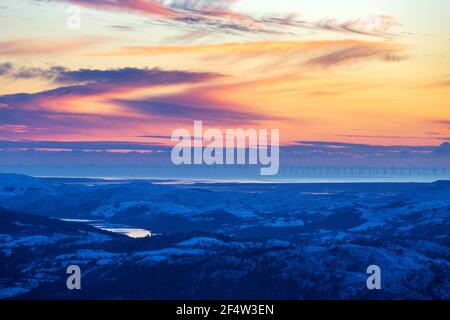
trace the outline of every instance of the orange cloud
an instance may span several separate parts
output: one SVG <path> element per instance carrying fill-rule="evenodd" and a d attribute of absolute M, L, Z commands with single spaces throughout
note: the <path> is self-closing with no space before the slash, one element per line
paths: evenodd
<path fill-rule="evenodd" d="M 175 54 L 173 55 L 184 54 L 218 54 L 227 55 L 231 54 L 243 56 L 266 55 L 276 56 L 282 54 L 298 53 L 321 49 L 331 49 L 360 46 L 363 47 L 372 47 L 396 49 L 400 49 L 404 47 L 390 42 L 376 41 L 350 40 L 319 40 L 317 41 L 275 41 L 237 42 L 209 45 L 183 46 L 137 47 L 124 47 L 116 50 L 93 53 L 93 55 L 106 56 L 117 56 L 162 55 Z"/>

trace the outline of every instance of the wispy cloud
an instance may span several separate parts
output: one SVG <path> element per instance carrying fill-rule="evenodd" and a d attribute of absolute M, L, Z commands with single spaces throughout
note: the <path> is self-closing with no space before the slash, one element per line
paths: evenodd
<path fill-rule="evenodd" d="M 148 56 L 171 55 L 185 55 L 202 57 L 212 61 L 221 61 L 241 62 L 248 59 L 254 62 L 260 57 L 264 63 L 269 65 L 276 64 L 288 65 L 319 66 L 324 67 L 352 62 L 356 60 L 377 58 L 383 61 L 396 62 L 401 61 L 407 58 L 404 52 L 409 48 L 405 44 L 383 41 L 347 40 L 306 40 L 304 41 L 272 41 L 236 42 L 208 45 L 176 46 L 144 47 L 126 47 L 110 51 L 93 53 L 93 55 L 106 56 Z"/>
<path fill-rule="evenodd" d="M 0 76 L 7 74 L 11 71 L 12 67 L 12 64 L 10 63 L 4 63 L 0 64 Z"/>
<path fill-rule="evenodd" d="M 365 58 L 377 58 L 386 61 L 400 61 L 407 58 L 399 53 L 403 48 L 397 45 L 383 43 L 375 44 L 376 43 L 364 44 L 362 43 L 357 45 L 335 50 L 334 51 L 311 59 L 306 63 L 307 65 L 327 67 L 336 65 L 351 61 L 358 60 Z"/>
<path fill-rule="evenodd" d="M 77 5 L 83 6 L 96 9 L 115 11 L 125 11 L 143 14 L 148 14 L 157 16 L 168 17 L 175 17 L 176 13 L 171 9 L 160 2 L 156 0 L 124 0 L 120 1 L 108 0 L 61 0 L 59 1 L 68 2 Z"/>
<path fill-rule="evenodd" d="M 366 138 L 381 139 L 379 138 L 386 139 L 403 139 L 424 140 L 441 140 L 445 141 L 450 140 L 450 137 L 444 137 L 434 136 L 434 133 L 432 137 L 416 136 L 408 136 L 388 135 L 368 135 L 348 134 L 342 134 L 340 135 L 336 135 L 340 137 L 353 138 Z M 440 133 L 436 133 L 437 136 Z"/>
<path fill-rule="evenodd" d="M 234 1 L 232 0 L 218 0 L 214 1 L 208 0 L 179 0 L 169 1 L 147 0 L 128 0 L 122 1 L 100 0 L 56 0 L 54 1 L 66 2 L 82 6 L 93 9 L 104 10 L 116 12 L 127 12 L 137 14 L 144 15 L 177 23 L 181 23 L 190 26 L 196 26 L 204 29 L 245 32 L 272 32 L 265 28 L 265 24 L 259 20 L 243 14 L 238 13 L 230 9 L 230 7 Z"/>
<path fill-rule="evenodd" d="M 106 42 L 107 39 L 99 37 L 79 37 L 69 39 L 71 40 L 61 39 L 28 38 L 22 38 L 0 41 L 0 56 L 17 56 L 28 55 L 32 56 L 39 55 L 44 55 L 68 52 L 73 52 L 77 50 L 80 50 L 95 46 Z"/>
<path fill-rule="evenodd" d="M 233 42 L 219 44 L 182 46 L 148 46 L 126 47 L 110 51 L 94 53 L 94 55 L 113 55 L 122 56 L 131 55 L 165 55 L 172 54 L 176 55 L 183 54 L 211 54 L 234 55 L 252 57 L 256 55 L 275 55 L 298 53 L 320 49 L 329 49 L 359 45 L 363 46 L 364 44 L 371 45 L 377 44 L 378 42 L 374 42 L 357 40 L 337 40 L 285 41 L 279 41 L 273 40 L 270 41 Z M 381 46 L 383 42 L 379 42 Z"/>
<path fill-rule="evenodd" d="M 4 132 L 11 133 L 23 133 L 28 131 L 28 126 L 24 125 L 17 124 L 15 125 L 4 124 L 0 124 L 0 132 L 6 133 Z"/>
<path fill-rule="evenodd" d="M 306 153 L 312 155 L 315 153 L 319 156 L 332 157 L 358 157 L 362 156 L 368 158 L 373 157 L 378 158 L 401 157 L 427 157 L 443 153 L 450 155 L 448 148 L 448 143 L 443 143 L 439 146 L 404 146 L 400 145 L 394 146 L 387 146 L 372 144 L 359 144 L 343 142 L 327 141 L 297 141 L 296 143 L 285 148 L 285 151 L 293 151 Z"/>
<path fill-rule="evenodd" d="M 160 86 L 167 86 L 187 83 L 192 84 L 216 78 L 218 74 L 204 73 L 196 73 L 180 71 L 166 71 L 155 68 L 151 69 L 126 68 L 105 70 L 89 69 L 70 70 L 60 67 L 55 67 L 48 69 L 32 69 L 22 68 L 17 71 L 9 71 L 8 75 L 21 78 L 42 77 L 59 84 L 67 85 L 36 93 L 20 93 L 0 96 L 0 103 L 4 108 L 0 109 L 3 113 L 21 110 L 41 110 L 47 112 L 55 112 L 84 113 L 80 107 L 70 108 L 71 102 L 77 103 L 77 99 L 91 97 L 101 101 L 102 95 L 113 96 L 136 89 Z"/>
<path fill-rule="evenodd" d="M 14 126 L 23 125 L 31 130 L 37 126 L 47 128 L 53 134 L 59 134 L 72 128 L 103 130 L 114 130 L 111 123 L 119 123 L 123 129 L 125 123 L 143 125 L 178 122 L 189 122 L 200 119 L 216 124 L 231 123 L 248 124 L 269 119 L 269 117 L 248 111 L 248 107 L 223 102 L 207 94 L 207 87 L 188 90 L 169 94 L 146 97 L 147 98 L 130 97 L 129 93 L 150 88 L 207 83 L 224 76 L 213 73 L 200 73 L 180 71 L 167 71 L 159 69 L 135 68 L 109 69 L 105 70 L 91 69 L 68 70 L 62 67 L 55 67 L 47 69 L 33 68 L 17 68 L 12 66 L 7 68 L 6 76 L 18 78 L 42 78 L 59 85 L 57 88 L 35 93 L 22 93 L 6 95 L 0 95 L 0 125 Z M 91 107 L 91 102 L 95 105 L 101 103 L 102 110 Z"/>
<path fill-rule="evenodd" d="M 392 28 L 397 26 L 401 26 L 401 24 L 398 20 L 391 16 L 383 15 L 374 15 L 366 19 L 357 19 L 341 22 L 335 19 L 325 19 L 320 21 L 315 24 L 315 27 L 320 29 L 347 33 L 351 33 L 363 35 L 384 37 L 389 36 L 394 36 L 397 34 L 391 33 Z"/>
<path fill-rule="evenodd" d="M 366 19 L 357 19 L 340 22 L 334 19 L 327 19 L 316 22 L 309 22 L 298 18 L 297 14 L 289 13 L 283 16 L 271 16 L 257 17 L 234 10 L 232 6 L 237 1 L 233 0 L 175 0 L 169 1 L 147 0 L 126 0 L 122 1 L 100 0 L 53 0 L 57 1 L 66 2 L 94 9 L 118 12 L 126 12 L 149 16 L 175 23 L 181 23 L 200 32 L 194 32 L 198 37 L 213 31 L 223 32 L 281 34 L 288 33 L 285 28 L 298 28 L 350 33 L 362 35 L 387 37 L 395 35 L 391 29 L 399 24 L 395 18 L 383 15 L 370 17 Z"/>
<path fill-rule="evenodd" d="M 54 129 L 54 134 L 75 127 L 81 128 L 108 129 L 113 122 L 123 123 L 127 121 L 142 122 L 146 119 L 138 119 L 136 113 L 118 112 L 112 99 L 117 99 L 122 94 L 126 94 L 138 89 L 200 83 L 220 77 L 218 74 L 177 71 L 167 71 L 159 69 L 135 68 L 109 69 L 105 70 L 91 69 L 70 70 L 60 67 L 45 69 L 35 68 L 31 69 L 10 67 L 6 68 L 8 77 L 35 77 L 44 78 L 59 86 L 54 89 L 33 93 L 21 93 L 5 95 L 0 95 L 0 125 L 24 125 L 31 128 L 41 127 Z M 91 107 L 92 102 L 95 105 L 101 102 L 101 109 Z M 142 110 L 141 115 L 146 115 Z"/>
<path fill-rule="evenodd" d="M 162 146 L 156 143 L 123 141 L 40 141 L 42 140 L 28 141 L 0 140 L 0 148 L 5 149 L 46 149 L 50 150 L 53 149 L 58 150 L 62 149 L 76 151 L 88 150 L 95 151 L 118 150 L 126 150 L 130 151 L 137 150 L 170 150 L 170 146 Z"/>
<path fill-rule="evenodd" d="M 0 66 L 0 71 L 4 71 L 0 75 L 8 76 L 17 79 L 40 78 L 45 79 L 60 84 L 66 84 L 91 85 L 102 85 L 106 86 L 111 85 L 134 86 L 144 86 L 165 85 L 194 82 L 198 82 L 220 77 L 219 74 L 210 73 L 162 70 L 158 68 L 135 68 L 131 67 L 111 69 L 86 69 L 70 70 L 61 66 L 56 66 L 48 68 L 15 67 L 10 63 L 5 63 Z"/>
<path fill-rule="evenodd" d="M 388 146 L 319 141 L 305 141 L 292 145 L 284 145 L 279 148 L 282 166 L 306 166 L 319 167 L 342 166 L 347 167 L 356 166 L 360 167 L 375 166 L 387 168 L 392 166 L 411 167 L 431 166 L 448 167 L 448 160 L 450 156 L 450 143 L 443 143 L 439 145 L 417 146 Z M 35 140 L 22 141 L 12 140 L 0 140 L 0 149 L 4 149 L 0 155 L 0 159 L 4 156 L 7 160 L 12 154 L 15 159 L 21 159 L 20 151 L 24 152 L 23 159 L 27 163 L 39 162 L 38 158 L 30 157 L 30 151 L 41 156 L 48 154 L 51 158 L 51 163 L 61 163 L 74 162 L 78 164 L 85 159 L 94 160 L 100 165 L 104 165 L 113 161 L 114 164 L 129 164 L 139 160 L 140 156 L 136 151 L 146 151 L 151 152 L 156 156 L 144 158 L 146 166 L 158 163 L 170 164 L 171 143 L 165 144 L 154 142 L 117 141 L 69 141 Z M 118 152 L 132 156 L 124 158 L 117 157 Z M 66 152 L 73 153 L 68 157 Z M 166 139 L 163 135 L 161 138 Z"/>
<path fill-rule="evenodd" d="M 432 88 L 442 88 L 446 89 L 450 88 L 450 79 L 445 79 L 438 81 L 434 82 L 427 86 L 427 87 Z"/>
<path fill-rule="evenodd" d="M 440 125 L 447 126 L 447 127 L 450 131 L 450 120 L 444 119 L 438 119 L 440 120 L 435 120 L 431 121 L 431 123 Z"/>
<path fill-rule="evenodd" d="M 247 109 L 243 106 L 238 106 L 234 103 L 230 109 L 230 103 L 226 104 L 216 99 L 206 97 L 201 90 L 197 90 L 184 93 L 173 95 L 162 96 L 154 98 L 129 100 L 120 99 L 111 101 L 141 113 L 180 120 L 180 119 L 192 121 L 200 119 L 213 124 L 231 124 L 246 125 L 268 119 L 275 120 L 280 118 L 251 112 L 241 111 Z"/>

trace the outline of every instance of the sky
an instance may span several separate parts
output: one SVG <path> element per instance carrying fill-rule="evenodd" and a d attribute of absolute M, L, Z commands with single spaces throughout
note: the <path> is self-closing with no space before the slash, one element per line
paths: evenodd
<path fill-rule="evenodd" d="M 26 149 L 33 148 L 33 142 L 47 142 L 39 151 L 61 151 L 58 142 L 120 142 L 168 146 L 170 133 L 177 128 L 192 128 L 193 120 L 202 120 L 205 128 L 275 128 L 280 130 L 281 144 L 294 148 L 306 141 L 342 143 L 346 145 L 419 147 L 438 146 L 450 140 L 450 3 L 445 0 L 340 0 L 134 0 L 20 0 L 12 1 L 0 0 L 0 139 L 3 145 L 26 141 Z M 66 10 L 75 6 L 80 9 L 80 28 L 69 28 L 66 22 L 74 16 Z M 96 151 L 109 149 L 96 143 Z"/>

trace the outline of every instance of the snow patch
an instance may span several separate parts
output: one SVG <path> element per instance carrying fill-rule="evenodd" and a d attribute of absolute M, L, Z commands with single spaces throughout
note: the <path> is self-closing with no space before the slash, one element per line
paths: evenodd
<path fill-rule="evenodd" d="M 214 238 L 206 237 L 196 237 L 179 243 L 178 245 L 180 246 L 193 247 L 202 247 L 219 246 L 223 246 L 225 243 L 222 241 Z"/>

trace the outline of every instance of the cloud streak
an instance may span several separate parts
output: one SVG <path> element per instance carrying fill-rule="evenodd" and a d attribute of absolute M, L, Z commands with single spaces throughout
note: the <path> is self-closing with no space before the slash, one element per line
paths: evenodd
<path fill-rule="evenodd" d="M 47 69 L 41 68 L 14 67 L 11 63 L 5 63 L 0 66 L 0 72 L 3 70 L 2 74 L 17 79 L 40 78 L 60 84 L 65 84 L 94 85 L 111 85 L 134 86 L 142 86 L 165 85 L 204 81 L 219 77 L 219 74 L 197 72 L 175 71 L 168 71 L 157 68 L 135 68 L 131 67 L 101 70 L 102 69 L 84 69 L 72 70 L 59 66 L 52 67 Z"/>
<path fill-rule="evenodd" d="M 156 143 L 121 141 L 24 141 L 0 140 L 0 148 L 5 149 L 53 149 L 58 150 L 63 149 L 75 151 L 89 150 L 96 151 L 119 150 L 127 150 L 131 151 L 136 150 L 170 150 L 169 146 L 161 146 Z"/>
<path fill-rule="evenodd" d="M 0 95 L 0 125 L 12 127 L 19 125 L 29 127 L 30 132 L 36 127 L 53 128 L 55 132 L 74 127 L 104 129 L 114 122 L 133 122 L 144 121 L 144 119 L 139 120 L 137 114 L 129 114 L 125 111 L 118 114 L 111 99 L 116 99 L 122 94 L 127 94 L 135 90 L 186 84 L 190 85 L 215 79 L 221 75 L 210 73 L 200 73 L 180 71 L 167 71 L 156 68 L 150 69 L 128 68 L 103 70 L 95 69 L 88 69 L 70 70 L 60 67 L 55 67 L 48 69 L 39 69 L 15 68 L 8 65 L 5 76 L 20 78 L 43 78 L 59 85 L 54 89 L 33 93 L 21 93 L 5 95 Z M 101 103 L 103 110 L 91 108 L 92 103 L 96 104 Z"/>
<path fill-rule="evenodd" d="M 405 60 L 407 58 L 397 53 L 404 49 L 398 45 L 386 44 L 373 44 L 375 43 L 365 44 L 360 44 L 344 48 L 335 50 L 332 52 L 313 58 L 308 61 L 305 65 L 326 67 L 333 66 L 352 61 L 367 58 L 377 58 L 385 61 L 394 62 Z"/>
<path fill-rule="evenodd" d="M 68 52 L 73 52 L 95 46 L 100 44 L 106 42 L 106 38 L 94 37 L 80 37 L 68 40 L 35 38 L 20 38 L 2 41 L 0 41 L 0 56 L 30 56 L 54 54 Z"/>
<path fill-rule="evenodd" d="M 297 141 L 296 143 L 290 146 L 286 147 L 286 150 L 309 153 L 319 150 L 320 151 L 319 156 L 323 156 L 334 157 L 332 156 L 349 157 L 351 156 L 356 157 L 362 156 L 367 157 L 407 157 L 411 156 L 422 157 L 428 157 L 437 153 L 441 154 L 443 151 L 448 150 L 448 143 L 443 143 L 439 146 L 404 146 L 400 145 L 396 146 L 388 146 L 365 144 L 359 144 L 343 142 L 323 141 Z"/>
<path fill-rule="evenodd" d="M 367 36 L 389 37 L 395 34 L 391 32 L 392 28 L 399 25 L 395 18 L 388 16 L 374 16 L 367 19 L 357 19 L 341 22 L 334 19 L 327 19 L 316 22 L 310 22 L 299 19 L 296 14 L 290 13 L 284 16 L 256 17 L 233 10 L 232 5 L 237 1 L 233 0 L 178 0 L 168 1 L 146 0 L 124 0 L 120 1 L 110 0 L 53 0 L 82 6 L 93 9 L 117 12 L 126 12 L 148 16 L 174 23 L 180 23 L 198 30 L 194 34 L 201 36 L 215 31 L 233 33 L 252 33 L 281 34 L 290 33 L 285 28 L 294 28 L 311 29 L 319 31 L 329 31 L 356 34 Z"/>
<path fill-rule="evenodd" d="M 408 59 L 404 53 L 409 47 L 404 44 L 385 41 L 341 40 L 311 40 L 307 41 L 271 41 L 237 42 L 209 45 L 180 46 L 140 47 L 125 47 L 111 51 L 94 53 L 93 55 L 104 56 L 155 56 L 178 55 L 187 55 L 213 61 L 221 61 L 242 62 L 248 59 L 253 62 L 259 57 L 267 65 L 289 65 L 313 67 L 329 67 L 359 60 L 376 58 L 382 61 L 397 62 Z"/>
<path fill-rule="evenodd" d="M 192 121 L 200 119 L 213 124 L 223 125 L 224 123 L 234 125 L 244 124 L 246 125 L 265 120 L 277 120 L 278 118 L 273 116 L 269 117 L 264 115 L 250 112 L 240 111 L 247 109 L 243 106 L 238 106 L 234 103 L 232 108 L 224 103 L 217 100 L 206 97 L 200 89 L 192 92 L 146 99 L 128 100 L 114 100 L 113 102 L 132 110 L 158 117 L 163 117 L 178 120 L 185 120 Z"/>
<path fill-rule="evenodd" d="M 7 128 L 17 128 L 22 125 L 25 129 L 18 133 L 33 133 L 38 126 L 46 128 L 52 134 L 59 134 L 72 128 L 103 130 L 112 130 L 111 123 L 119 123 L 124 130 L 130 126 L 140 127 L 146 124 L 186 122 L 201 119 L 215 124 L 232 123 L 247 124 L 269 119 L 263 115 L 243 110 L 247 107 L 222 102 L 218 99 L 208 96 L 208 87 L 193 89 L 176 93 L 139 98 L 134 97 L 136 91 L 180 85 L 206 84 L 224 76 L 214 73 L 175 71 L 167 71 L 156 68 L 151 69 L 127 68 L 102 70 L 98 69 L 87 69 L 71 70 L 61 67 L 55 67 L 47 69 L 33 68 L 18 68 L 8 65 L 5 76 L 15 78 L 42 78 L 60 86 L 54 89 L 33 93 L 24 93 L 0 95 L 0 124 Z M 101 109 L 91 107 L 91 103 L 96 106 L 101 102 Z M 0 131 L 5 136 L 9 132 Z M 9 135 L 14 134 L 10 130 Z"/>
<path fill-rule="evenodd" d="M 344 22 L 340 22 L 335 19 L 325 19 L 320 21 L 315 24 L 315 27 L 324 30 L 346 33 L 363 35 L 370 36 L 377 36 L 382 37 L 395 36 L 395 34 L 391 33 L 391 29 L 397 26 L 401 26 L 398 20 L 393 17 L 385 15 L 375 15 L 365 19 L 357 19 L 349 20 Z"/>
<path fill-rule="evenodd" d="M 77 114 L 88 116 L 101 115 L 106 118 L 120 116 L 109 101 L 113 97 L 130 92 L 134 90 L 183 84 L 192 84 L 214 79 L 220 75 L 208 73 L 196 73 L 180 71 L 166 71 L 155 68 L 151 69 L 126 68 L 105 70 L 89 69 L 69 70 L 59 67 L 48 69 L 21 69 L 17 72 L 12 72 L 11 77 L 42 77 L 62 86 L 53 89 L 35 93 L 22 93 L 6 95 L 0 95 L 0 123 L 11 124 L 22 124 L 21 119 L 28 119 L 32 116 L 46 124 L 51 123 L 51 118 L 65 119 Z M 103 102 L 102 109 L 94 109 L 90 107 L 91 103 Z M 122 116 L 133 117 L 133 115 L 127 115 L 122 112 Z M 36 121 L 25 120 L 31 122 L 36 126 Z M 77 119 L 81 121 L 86 119 Z"/>
<path fill-rule="evenodd" d="M 280 154 L 283 165 L 334 166 L 338 164 L 365 166 L 376 164 L 386 167 L 389 163 L 415 166 L 429 164 L 429 160 L 439 160 L 432 163 L 448 166 L 448 159 L 450 155 L 450 144 L 446 142 L 439 145 L 417 146 L 389 146 L 320 141 L 304 141 L 291 145 L 284 145 L 280 147 Z M 35 150 L 51 154 L 53 161 L 58 159 L 57 151 L 64 150 L 92 155 L 95 152 L 109 152 L 112 158 L 116 151 L 124 153 L 138 151 L 157 151 L 166 156 L 166 164 L 170 163 L 170 154 L 172 143 L 162 144 L 151 142 L 121 141 L 68 141 L 34 140 L 23 141 L 11 140 L 0 140 L 0 149 L 6 150 L 1 155 L 5 156 L 7 152 L 15 152 L 15 150 Z M 101 164 L 105 161 L 104 155 L 100 155 Z M 147 158 L 147 165 L 152 165 L 151 159 Z M 395 163 L 390 160 L 397 160 Z"/>

